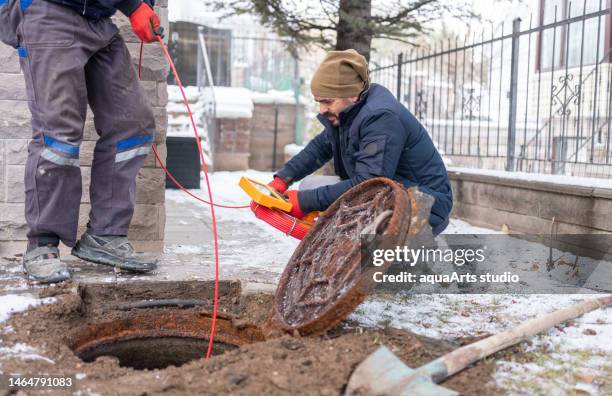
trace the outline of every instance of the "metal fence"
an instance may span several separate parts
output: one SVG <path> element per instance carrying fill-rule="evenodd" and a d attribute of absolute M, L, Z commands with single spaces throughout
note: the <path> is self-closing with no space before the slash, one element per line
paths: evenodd
<path fill-rule="evenodd" d="M 406 54 L 402 53 L 392 60 L 379 62 L 371 70 L 372 80 L 386 86 L 421 120 L 438 146 L 457 165 L 504 170 L 611 178 L 612 174 L 611 120 L 612 92 L 612 0 L 557 0 L 545 2 L 537 21 L 530 17 L 528 29 L 521 30 L 522 21 L 516 18 L 510 28 L 502 25 L 488 33 L 470 34 L 463 39 L 455 38 L 438 43 L 431 48 L 418 48 Z"/>

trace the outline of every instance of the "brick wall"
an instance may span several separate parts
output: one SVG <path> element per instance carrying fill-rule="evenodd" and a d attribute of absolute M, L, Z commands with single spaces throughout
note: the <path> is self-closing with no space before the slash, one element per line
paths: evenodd
<path fill-rule="evenodd" d="M 249 166 L 251 169 L 272 171 L 272 165 L 274 142 L 275 110 L 275 104 L 255 103 L 251 127 L 250 153 Z M 280 168 L 284 163 L 284 146 L 295 142 L 296 105 L 292 104 L 278 104 L 278 129 L 276 155 L 276 168 Z M 300 106 L 300 111 L 303 112 L 303 106 Z"/>
<path fill-rule="evenodd" d="M 0 43 L 0 251 L 18 249 L 22 249 L 25 244 L 27 228 L 24 217 L 24 190 L 23 179 L 28 140 L 31 135 L 30 117 L 23 78 L 21 74 L 16 50 Z M 160 251 L 163 246 L 165 219 L 164 194 L 165 177 L 162 169 L 156 163 L 152 152 L 147 159 L 144 167 L 138 175 L 136 196 L 137 204 L 129 235 L 137 248 L 152 251 Z M 156 142 L 163 159 L 166 153 L 165 142 L 167 122 L 166 107 L 167 100 L 166 79 L 168 68 L 164 55 L 159 45 L 151 44 L 145 46 L 143 58 L 142 83 L 153 106 L 157 127 Z M 90 172 L 94 145 L 97 138 L 93 123 L 93 114 L 88 110 L 80 158 L 82 167 L 83 193 L 80 211 L 80 225 L 79 234 L 83 231 L 88 216 L 90 204 L 89 193 Z M 122 15 L 114 18 L 137 64 L 140 44 L 137 38 L 131 31 L 129 20 Z M 159 15 L 166 30 L 168 25 L 167 12 L 167 0 L 157 0 L 156 10 Z"/>
<path fill-rule="evenodd" d="M 217 171 L 231 171 L 248 169 L 249 165 L 250 149 L 251 119 L 247 118 L 237 118 L 235 119 L 224 118 L 216 120 L 217 124 L 215 133 L 214 154 L 214 169 Z"/>

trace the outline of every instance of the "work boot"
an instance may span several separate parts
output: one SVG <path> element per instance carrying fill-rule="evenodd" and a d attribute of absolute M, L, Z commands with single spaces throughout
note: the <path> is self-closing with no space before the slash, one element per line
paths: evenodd
<path fill-rule="evenodd" d="M 98 236 L 85 232 L 70 253 L 75 256 L 87 261 L 112 266 L 117 268 L 140 273 L 144 273 L 152 271 L 157 268 L 157 260 L 145 256 L 135 252 L 126 236 Z"/>
<path fill-rule="evenodd" d="M 23 261 L 23 269 L 28 279 L 42 283 L 58 283 L 70 279 L 71 275 L 66 265 L 60 261 L 58 246 L 48 245 L 32 247 L 24 254 Z"/>

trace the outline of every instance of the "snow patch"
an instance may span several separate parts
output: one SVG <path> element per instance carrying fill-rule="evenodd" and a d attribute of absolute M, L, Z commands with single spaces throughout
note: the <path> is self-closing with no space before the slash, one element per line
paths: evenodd
<path fill-rule="evenodd" d="M 207 249 L 201 246 L 189 245 L 174 245 L 172 246 L 167 246 L 164 250 L 165 253 L 182 254 L 199 254 L 203 253 L 207 251 Z"/>
<path fill-rule="evenodd" d="M 361 305 L 349 318 L 368 326 L 388 326 L 402 328 L 418 334 L 435 338 L 456 338 L 468 336 L 484 336 L 510 329 L 528 320 L 587 299 L 595 298 L 602 295 L 548 295 L 455 295 L 451 294 L 419 295 L 373 295 Z M 583 385 L 576 385 L 575 373 L 586 373 L 605 377 L 609 375 L 605 368 L 612 350 L 612 307 L 594 311 L 531 338 L 525 346 L 526 354 L 535 353 L 538 358 L 537 363 L 498 361 L 494 376 L 496 383 L 511 394 L 566 394 L 568 389 L 583 389 Z M 589 386 L 593 394 L 599 394 L 597 387 Z M 535 389 L 526 389 L 527 384 Z"/>
<path fill-rule="evenodd" d="M 290 90 L 282 91 L 275 90 L 271 90 L 265 93 L 257 92 L 251 92 L 251 97 L 252 101 L 256 104 L 280 104 L 289 105 L 296 104 L 295 92 Z M 306 104 L 306 99 L 302 96 L 300 96 L 299 100 L 301 104 Z"/>
<path fill-rule="evenodd" d="M 462 220 L 456 219 L 451 219 L 448 226 L 441 234 L 499 234 L 502 232 L 486 228 L 474 226 Z"/>
<path fill-rule="evenodd" d="M 31 307 L 39 305 L 43 301 L 32 295 L 26 294 L 20 295 L 12 294 L 0 296 L 0 323 L 7 320 L 13 313 L 24 311 Z"/>
<path fill-rule="evenodd" d="M 213 87 L 215 88 L 206 87 L 201 92 L 199 100 L 204 102 L 207 106 L 211 106 L 214 102 L 215 114 L 216 118 L 234 119 L 241 118 L 252 118 L 254 105 L 251 96 L 252 92 L 246 88 L 230 87 Z"/>
<path fill-rule="evenodd" d="M 498 170 L 493 170 L 459 167 L 452 167 L 448 168 L 448 173 L 454 173 L 458 175 L 463 174 L 471 174 L 484 175 L 510 179 L 515 179 L 528 181 L 545 182 L 563 185 L 568 185 L 582 187 L 600 188 L 607 189 L 612 189 L 612 180 L 608 179 L 604 179 L 562 175 L 558 175 L 540 174 L 520 172 L 510 172 Z"/>
<path fill-rule="evenodd" d="M 292 157 L 298 154 L 299 152 L 303 150 L 305 146 L 299 145 L 292 143 L 293 144 L 286 145 L 284 148 L 284 154 Z"/>
<path fill-rule="evenodd" d="M 216 207 L 215 212 L 218 221 L 219 235 L 219 249 L 220 259 L 223 264 L 223 270 L 239 273 L 241 269 L 247 269 L 251 272 L 256 271 L 263 271 L 270 272 L 276 279 L 280 275 L 299 241 L 282 233 L 256 217 L 249 208 L 236 209 Z M 217 204 L 248 206 L 251 198 L 237 185 L 242 175 L 264 183 L 271 181 L 274 173 L 251 170 L 241 172 L 215 172 L 209 174 L 212 187 L 213 201 Z M 192 216 L 210 224 L 210 208 L 206 205 L 197 203 L 194 199 L 177 190 L 166 190 L 166 201 L 179 203 L 194 202 Z M 175 245 L 166 247 L 166 252 L 177 254 L 197 254 L 201 257 L 208 256 L 212 257 L 212 240 L 203 245 Z M 205 181 L 201 181 L 202 188 L 198 190 L 190 190 L 193 194 L 207 200 L 208 194 Z"/>
<path fill-rule="evenodd" d="M 51 364 L 56 364 L 53 360 L 39 354 L 37 350 L 30 346 L 26 344 L 22 343 L 18 343 L 14 345 L 9 347 L 2 346 L 1 340 L 0 342 L 0 359 L 5 360 L 10 358 L 15 357 L 19 358 L 23 360 L 42 360 L 47 362 Z"/>

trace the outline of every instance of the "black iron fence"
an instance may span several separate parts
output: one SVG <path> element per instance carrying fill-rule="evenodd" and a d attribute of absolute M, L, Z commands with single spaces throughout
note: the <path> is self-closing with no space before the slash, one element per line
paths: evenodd
<path fill-rule="evenodd" d="M 463 38 L 450 38 L 429 48 L 419 48 L 398 55 L 391 61 L 373 62 L 371 74 L 373 80 L 389 88 L 425 125 L 439 148 L 455 165 L 528 172 L 612 178 L 611 110 L 612 106 L 612 0 L 545 1 L 537 21 L 530 17 L 528 29 L 522 30 L 523 21 L 515 19 L 511 27 L 502 25 L 488 33 L 470 34 Z"/>

